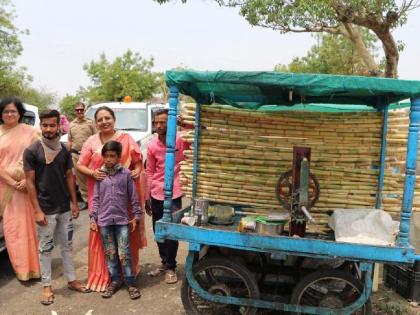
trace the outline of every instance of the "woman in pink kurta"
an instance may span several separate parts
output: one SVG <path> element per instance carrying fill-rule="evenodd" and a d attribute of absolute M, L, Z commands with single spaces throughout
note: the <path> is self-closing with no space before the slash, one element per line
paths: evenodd
<path fill-rule="evenodd" d="M 99 133 L 92 136 L 83 145 L 77 167 L 79 171 L 87 176 L 88 196 L 89 211 L 92 211 L 92 204 L 93 190 L 96 180 L 100 180 L 100 174 L 99 170 L 103 163 L 101 152 L 102 147 L 105 142 L 112 140 L 118 141 L 122 144 L 123 150 L 121 157 L 121 164 L 132 171 L 132 176 L 135 181 L 137 193 L 141 206 L 144 207 L 144 187 L 145 183 L 142 165 L 142 156 L 139 148 L 137 144 L 129 134 L 119 131 L 114 131 L 115 117 L 111 114 L 113 110 L 99 108 L 95 115 L 95 119 Z M 88 279 L 87 288 L 97 291 L 103 291 L 111 283 L 106 264 L 104 251 L 100 235 L 98 231 L 90 231 L 89 237 L 88 260 Z M 140 223 L 134 232 L 130 234 L 130 245 L 132 257 L 133 269 L 136 276 L 139 272 L 139 249 L 144 248 L 146 243 L 144 216 L 140 219 Z"/>
<path fill-rule="evenodd" d="M 1 115 L 0 138 L 0 221 L 3 220 L 4 235 L 10 260 L 18 279 L 22 281 L 40 277 L 40 270 L 38 254 L 38 242 L 35 227 L 34 211 L 30 200 L 26 190 L 26 184 L 22 160 L 23 151 L 30 145 L 38 139 L 39 135 L 36 129 L 20 122 L 23 117 L 24 109 L 22 103 L 17 99 L 12 98 L 2 99 L 0 106 Z"/>

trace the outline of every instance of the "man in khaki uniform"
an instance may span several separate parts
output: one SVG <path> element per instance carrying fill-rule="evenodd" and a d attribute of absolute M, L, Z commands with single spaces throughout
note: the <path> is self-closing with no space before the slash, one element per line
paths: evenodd
<path fill-rule="evenodd" d="M 68 149 L 72 155 L 73 165 L 76 165 L 80 155 L 80 151 L 85 141 L 92 135 L 96 133 L 96 129 L 92 120 L 85 117 L 85 111 L 86 107 L 84 103 L 78 101 L 74 106 L 76 118 L 71 122 L 69 126 L 68 139 Z M 87 191 L 86 176 L 80 173 L 75 166 L 74 168 L 76 176 L 76 180 L 82 197 L 85 205 L 80 208 L 85 209 L 87 206 L 88 196 Z"/>

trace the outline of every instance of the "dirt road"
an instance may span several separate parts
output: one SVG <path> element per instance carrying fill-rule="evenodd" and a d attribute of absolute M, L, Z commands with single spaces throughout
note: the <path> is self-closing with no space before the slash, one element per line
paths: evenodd
<path fill-rule="evenodd" d="M 97 293 L 80 294 L 67 289 L 60 257 L 59 248 L 54 248 L 53 271 L 53 286 L 55 293 L 55 303 L 50 306 L 43 306 L 38 302 L 40 294 L 41 286 L 39 282 L 34 281 L 26 285 L 19 282 L 14 276 L 12 269 L 5 253 L 0 255 L 0 314 L 5 315 L 13 314 L 20 315 L 26 314 L 47 315 L 54 314 L 53 311 L 60 315 L 80 315 L 87 314 L 92 315 L 115 314 L 121 315 L 128 314 L 151 314 L 155 315 L 184 314 L 179 292 L 181 283 L 174 285 L 166 285 L 162 278 L 151 278 L 145 274 L 160 263 L 151 228 L 151 221 L 148 216 L 146 229 L 149 244 L 147 248 L 141 252 L 141 274 L 138 280 L 138 285 L 142 292 L 142 297 L 135 301 L 130 300 L 125 289 L 119 291 L 110 299 L 104 299 Z M 74 259 L 77 275 L 82 281 L 86 281 L 87 275 L 87 255 L 88 217 L 87 212 L 83 211 L 79 219 L 75 220 L 74 253 Z M 179 275 L 183 274 L 186 251 L 186 244 L 181 244 L 179 252 Z"/>
<path fill-rule="evenodd" d="M 136 301 L 131 301 L 125 289 L 118 292 L 110 299 L 103 299 L 98 293 L 80 294 L 67 289 L 58 248 L 54 249 L 53 272 L 53 286 L 56 296 L 55 303 L 50 306 L 44 306 L 39 303 L 39 299 L 41 287 L 40 283 L 35 281 L 25 284 L 20 283 L 15 277 L 5 252 L 0 255 L 0 315 L 7 315 L 15 314 L 20 315 L 28 314 L 45 315 L 98 315 L 115 314 L 120 315 L 131 314 L 172 315 L 185 314 L 180 298 L 180 290 L 181 282 L 175 285 L 168 285 L 164 283 L 163 278 L 151 278 L 145 274 L 155 268 L 160 262 L 151 227 L 151 220 L 147 216 L 147 235 L 149 244 L 147 248 L 141 252 L 141 273 L 138 281 L 138 285 L 142 292 L 142 298 Z M 409 306 L 408 302 L 403 299 L 390 290 L 382 287 L 379 292 L 372 296 L 375 315 L 396 314 L 420 314 L 420 308 Z M 74 257 L 77 275 L 81 281 L 86 281 L 87 273 L 87 253 L 88 217 L 86 211 L 83 211 L 79 219 L 75 220 Z M 184 265 L 187 248 L 186 243 L 181 243 L 178 258 L 179 265 L 178 272 L 180 279 L 184 271 Z"/>

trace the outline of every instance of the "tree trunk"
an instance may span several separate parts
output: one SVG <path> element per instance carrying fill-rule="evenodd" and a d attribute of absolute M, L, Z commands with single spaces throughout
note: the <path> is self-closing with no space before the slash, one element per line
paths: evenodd
<path fill-rule="evenodd" d="M 381 41 L 383 46 L 384 51 L 386 60 L 385 73 L 385 77 L 392 78 L 398 78 L 398 70 L 399 54 L 397 46 L 393 37 L 389 30 L 381 31 L 375 32 L 378 37 Z"/>
<path fill-rule="evenodd" d="M 370 75 L 375 76 L 379 76 L 381 73 L 377 64 L 374 59 L 374 58 L 367 48 L 359 31 L 358 27 L 354 28 L 349 23 L 343 23 L 343 27 L 340 28 L 341 33 L 353 43 L 360 57 L 368 70 Z"/>

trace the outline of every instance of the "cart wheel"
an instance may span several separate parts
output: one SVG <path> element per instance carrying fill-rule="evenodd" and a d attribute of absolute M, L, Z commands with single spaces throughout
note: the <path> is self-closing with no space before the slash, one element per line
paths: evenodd
<path fill-rule="evenodd" d="M 334 309 L 340 309 L 350 305 L 358 299 L 363 290 L 363 283 L 351 274 L 341 270 L 319 270 L 306 276 L 299 281 L 295 287 L 292 294 L 290 303 L 305 306 L 316 306 Z M 368 299 L 361 310 L 360 308 L 355 314 L 362 315 L 368 315 L 372 314 L 372 308 L 370 299 Z"/>
<path fill-rule="evenodd" d="M 286 209 L 289 210 L 291 209 L 292 195 L 292 182 L 293 178 L 291 169 L 280 176 L 277 182 L 276 187 L 276 196 L 281 205 Z M 317 179 L 314 174 L 310 173 L 309 174 L 308 190 L 309 206 L 310 207 L 314 206 L 319 197 L 320 189 L 319 183 Z"/>
<path fill-rule="evenodd" d="M 253 276 L 246 267 L 238 263 L 221 258 L 207 258 L 196 263 L 193 267 L 193 274 L 195 279 L 203 289 L 212 294 L 235 297 L 246 298 L 259 298 L 259 288 Z M 257 308 L 243 306 L 215 303 L 201 298 L 190 286 L 185 276 L 183 282 L 181 289 L 181 297 L 184 308 L 189 315 L 207 314 L 228 315 L 234 314 L 253 315 L 257 313 Z"/>

